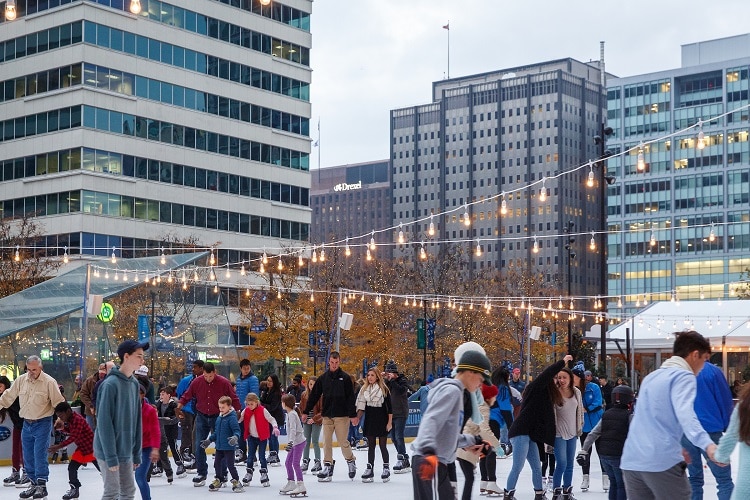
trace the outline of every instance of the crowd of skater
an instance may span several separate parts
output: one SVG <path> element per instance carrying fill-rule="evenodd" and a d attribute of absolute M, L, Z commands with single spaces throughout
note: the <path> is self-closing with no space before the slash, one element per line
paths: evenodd
<path fill-rule="evenodd" d="M 455 351 L 453 376 L 425 383 L 414 393 L 394 362 L 369 370 L 359 382 L 342 370 L 340 354 L 331 351 L 327 368 L 320 377 L 295 376 L 291 385 L 284 389 L 276 373 L 260 382 L 247 358 L 239 362 L 240 374 L 233 383 L 217 373 L 212 362 L 193 361 L 191 373 L 172 386 L 155 387 L 142 360 L 150 344 L 127 340 L 118 346 L 118 363 L 102 363 L 97 373 L 81 381 L 71 404 L 65 399 L 60 385 L 44 371 L 37 355 L 26 359 L 26 372 L 13 383 L 0 376 L 0 419 L 13 419 L 12 473 L 2 484 L 22 489 L 20 499 L 46 499 L 50 460 L 68 461 L 69 488 L 62 500 L 84 497 L 78 469 L 91 465 L 101 472 L 104 499 L 131 500 L 139 490 L 142 500 L 150 500 L 150 478 L 164 476 L 169 484 L 192 473 L 192 486 L 241 493 L 255 478 L 262 487 L 270 487 L 268 467 L 281 466 L 279 435 L 286 431 L 286 483 L 277 492 L 292 497 L 307 496 L 304 473 L 325 484 L 334 475 L 333 442 L 340 446 L 347 476 L 353 480 L 358 474 L 353 448 L 367 448 L 367 462 L 359 477 L 362 482 L 389 481 L 392 473 L 411 473 L 414 499 L 471 499 L 478 469 L 480 495 L 508 500 L 524 498 L 517 484 L 526 462 L 530 467 L 533 499 L 574 500 L 572 480 L 576 462 L 582 467 L 581 492 L 590 489 L 590 467 L 602 468 L 602 488 L 611 499 L 703 498 L 703 456 L 716 478 L 719 500 L 750 498 L 750 474 L 741 474 L 737 485 L 733 484 L 729 458 L 737 442 L 742 445 L 739 467 L 747 466 L 750 437 L 750 398 L 742 391 L 736 408 L 722 371 L 706 361 L 711 345 L 696 331 L 676 335 L 673 356 L 642 382 L 635 411 L 635 394 L 623 379 L 614 384 L 595 376 L 570 355 L 544 369 L 529 383 L 521 379 L 520 370 L 504 363 L 494 369 L 482 346 L 468 341 Z M 421 421 L 409 455 L 404 438 L 410 400 L 420 403 Z M 498 458 L 512 462 L 503 486 L 497 472 Z M 210 480 L 206 449 L 214 449 L 213 469 Z M 392 465 L 387 443 L 390 436 L 397 453 Z M 590 459 L 592 448 L 597 450 L 597 465 Z M 458 469 L 464 477 L 462 490 L 458 486 Z M 76 450 L 68 457 L 67 447 L 73 443 Z"/>

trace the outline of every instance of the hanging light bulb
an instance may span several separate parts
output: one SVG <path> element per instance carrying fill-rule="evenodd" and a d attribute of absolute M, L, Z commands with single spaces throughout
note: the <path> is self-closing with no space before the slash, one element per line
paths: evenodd
<path fill-rule="evenodd" d="M 186 283 L 186 277 L 185 272 L 183 269 L 181 273 L 181 278 L 180 278 L 182 283 Z"/>
<path fill-rule="evenodd" d="M 622 302 L 622 298 L 620 297 L 618 297 L 617 307 L 620 308 L 622 308 L 623 304 Z"/>
<path fill-rule="evenodd" d="M 534 254 L 537 254 L 539 251 L 539 245 L 538 241 L 536 237 L 534 237 L 533 249 L 532 250 Z"/>
<path fill-rule="evenodd" d="M 412 306 L 415 307 L 417 306 L 417 303 L 416 296 L 413 297 Z"/>
<path fill-rule="evenodd" d="M 344 306 L 345 305 L 349 304 L 348 303 L 348 294 L 346 294 L 343 299 Z"/>
<path fill-rule="evenodd" d="M 421 260 L 425 260 L 427 259 L 427 255 L 423 242 L 421 245 L 420 252 L 420 256 Z"/>
<path fill-rule="evenodd" d="M 345 256 L 348 257 L 351 255 L 351 250 L 349 244 L 349 239 L 347 236 L 346 241 L 345 252 Z"/>
<path fill-rule="evenodd" d="M 325 260 L 326 258 L 324 245 L 322 245 L 321 248 L 319 260 L 321 262 L 325 262 Z"/>
<path fill-rule="evenodd" d="M 128 282 L 129 279 L 128 274 L 127 272 L 123 272 L 123 282 Z"/>
<path fill-rule="evenodd" d="M 637 157 L 637 170 L 641 172 L 645 170 L 645 162 L 643 145 L 642 142 L 639 146 Z"/>
<path fill-rule="evenodd" d="M 560 296 L 558 304 L 558 309 L 562 309 L 563 307 L 562 297 Z"/>
<path fill-rule="evenodd" d="M 697 126 L 698 124 L 699 131 L 697 135 L 697 141 L 696 146 L 698 150 L 702 150 L 706 147 L 705 140 L 705 136 L 702 127 L 703 122 L 699 119 Z"/>
<path fill-rule="evenodd" d="M 229 263 L 227 263 L 227 267 L 226 271 L 225 276 L 226 279 L 230 279 L 231 277 L 229 265 Z"/>
<path fill-rule="evenodd" d="M 403 229 L 402 227 L 402 223 L 399 223 L 398 243 L 401 244 L 403 244 L 405 240 L 404 235 Z"/>
<path fill-rule="evenodd" d="M 590 244 L 589 246 L 590 250 L 595 251 L 596 249 L 596 243 L 595 236 L 595 232 L 592 232 L 591 235 Z"/>
<path fill-rule="evenodd" d="M 313 250 L 311 260 L 313 263 L 317 263 L 318 261 L 317 250 L 315 246 L 313 246 Z"/>
<path fill-rule="evenodd" d="M 715 233 L 714 227 L 714 223 L 711 223 L 711 227 L 709 237 L 709 242 L 714 242 L 716 238 Z"/>
<path fill-rule="evenodd" d="M 131 0 L 130 7 L 130 12 L 136 15 L 140 13 L 141 11 L 141 4 L 140 0 Z"/>
<path fill-rule="evenodd" d="M 372 231 L 369 245 L 369 249 L 374 252 L 376 249 L 376 245 L 374 235 L 375 234 L 374 231 Z"/>
<path fill-rule="evenodd" d="M 241 276 L 246 276 L 246 270 L 244 264 L 244 260 L 241 265 L 241 269 L 240 272 Z"/>
<path fill-rule="evenodd" d="M 261 262 L 259 268 L 259 273 L 265 273 L 265 267 L 262 261 Z"/>
<path fill-rule="evenodd" d="M 16 5 L 16 0 L 7 0 L 5 10 L 5 17 L 6 21 L 11 21 L 15 20 L 17 16 Z"/>
<path fill-rule="evenodd" d="M 188 287 L 187 283 L 183 283 L 182 286 L 182 290 L 187 290 L 188 288 Z"/>
<path fill-rule="evenodd" d="M 282 271 L 284 267 L 283 264 L 282 258 L 279 254 L 277 267 L 278 271 Z M 323 259 L 323 251 L 321 251 L 321 262 Z"/>
<path fill-rule="evenodd" d="M 705 295 L 703 290 L 703 286 L 701 286 L 700 289 L 700 294 L 699 296 L 701 300 L 705 299 Z"/>
<path fill-rule="evenodd" d="M 216 275 L 213 268 L 211 268 L 209 276 L 209 281 L 216 281 Z"/>
<path fill-rule="evenodd" d="M 593 169 L 593 165 L 589 162 L 590 167 L 590 171 L 588 175 L 587 184 L 588 187 L 594 187 L 595 181 L 595 177 Z"/>
<path fill-rule="evenodd" d="M 430 236 L 434 236 L 435 234 L 435 232 L 434 217 L 432 213 L 430 216 L 430 222 L 428 232 L 429 237 Z"/>
<path fill-rule="evenodd" d="M 219 291 L 218 285 L 215 285 L 213 289 L 213 291 L 216 295 Z"/>
<path fill-rule="evenodd" d="M 105 279 L 107 279 L 108 281 L 109 277 L 108 270 L 105 270 Z"/>
<path fill-rule="evenodd" d="M 405 297 L 405 299 L 404 306 L 408 306 L 409 305 L 409 301 L 408 297 Z"/>
<path fill-rule="evenodd" d="M 464 225 L 468 227 L 469 225 L 470 227 L 471 222 L 468 210 L 468 204 L 466 204 L 465 207 L 465 211 L 463 217 Z"/>
<path fill-rule="evenodd" d="M 265 248 L 262 255 L 262 263 L 265 265 L 269 264 L 268 263 L 268 259 L 267 254 L 265 250 Z"/>
<path fill-rule="evenodd" d="M 481 257 L 482 253 L 482 249 L 480 244 L 478 240 L 477 242 L 476 249 L 476 255 L 477 257 Z"/>
<path fill-rule="evenodd" d="M 199 275 L 196 268 L 194 271 L 194 275 L 193 278 L 194 282 L 200 281 L 199 280 Z"/>
<path fill-rule="evenodd" d="M 643 303 L 644 306 L 648 305 L 649 301 L 648 296 L 648 294 L 644 294 Z"/>
<path fill-rule="evenodd" d="M 388 303 L 390 305 L 392 305 L 393 301 L 393 298 L 389 296 Z"/>
<path fill-rule="evenodd" d="M 545 188 L 546 177 L 542 177 L 542 186 L 539 198 L 540 203 L 541 202 L 545 202 L 546 200 L 546 186 Z"/>
<path fill-rule="evenodd" d="M 64 248 L 63 263 L 67 264 L 69 262 L 69 258 L 67 250 L 68 247 L 66 245 Z"/>
<path fill-rule="evenodd" d="M 656 246 L 657 242 L 654 230 L 651 230 L 650 241 L 649 243 L 651 247 Z"/>
<path fill-rule="evenodd" d="M 573 310 L 574 308 L 574 304 L 572 298 L 570 301 L 570 307 L 569 305 L 570 310 Z"/>
<path fill-rule="evenodd" d="M 281 299 L 281 288 L 277 288 L 277 299 Z"/>
<path fill-rule="evenodd" d="M 298 265 L 299 267 L 303 267 L 304 265 L 304 260 L 301 252 L 298 257 Z"/>
<path fill-rule="evenodd" d="M 368 262 L 372 261 L 372 256 L 371 252 L 369 248 L 367 248 L 366 255 L 366 259 Z"/>
<path fill-rule="evenodd" d="M 314 302 L 314 294 L 311 290 L 310 297 L 310 302 Z"/>
<path fill-rule="evenodd" d="M 209 263 L 211 266 L 215 265 L 216 261 L 214 254 L 214 250 L 212 247 L 209 259 Z"/>
<path fill-rule="evenodd" d="M 114 281 L 119 281 L 119 271 L 116 271 L 116 272 L 114 276 Z"/>
<path fill-rule="evenodd" d="M 505 197 L 505 193 L 501 193 L 501 203 L 500 214 L 502 215 L 506 215 L 508 210 L 507 209 L 507 203 Z"/>
<path fill-rule="evenodd" d="M 115 252 L 116 249 L 114 245 L 112 248 L 111 261 L 114 265 L 117 261 L 117 260 Z"/>
<path fill-rule="evenodd" d="M 160 263 L 161 265 L 165 265 L 166 263 L 166 259 L 164 249 L 165 248 L 161 247 L 161 252 Z"/>

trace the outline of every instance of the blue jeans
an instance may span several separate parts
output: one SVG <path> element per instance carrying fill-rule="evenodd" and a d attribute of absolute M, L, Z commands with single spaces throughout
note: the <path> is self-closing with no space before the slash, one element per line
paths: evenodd
<path fill-rule="evenodd" d="M 260 440 L 258 437 L 248 436 L 247 441 L 247 468 L 253 468 L 256 452 L 257 449 L 259 451 L 258 456 L 261 468 L 266 469 L 267 467 L 267 462 L 265 454 L 268 440 Z"/>
<path fill-rule="evenodd" d="M 609 456 L 599 456 L 600 462 L 609 478 L 610 482 L 610 486 L 608 500 L 626 500 L 627 498 L 625 486 L 620 465 L 621 457 Z"/>
<path fill-rule="evenodd" d="M 392 423 L 391 438 L 398 454 L 407 455 L 405 444 L 404 436 L 407 417 L 405 416 L 394 416 L 392 418 Z"/>
<path fill-rule="evenodd" d="M 52 429 L 52 416 L 32 422 L 26 420 L 23 425 L 21 435 L 23 451 L 24 469 L 31 480 L 35 485 L 38 479 L 49 480 L 49 469 L 47 459 L 48 454 L 47 450 L 49 446 Z"/>
<path fill-rule="evenodd" d="M 688 466 L 689 480 L 692 490 L 692 500 L 703 500 L 703 494 L 704 477 L 703 472 L 703 461 L 702 457 L 706 457 L 706 461 L 717 482 L 717 494 L 718 500 L 729 500 L 732 494 L 734 487 L 731 474 L 731 466 L 721 467 L 716 464 L 708 458 L 705 452 L 694 445 L 683 435 L 681 442 L 682 447 L 689 453 L 691 460 Z M 718 444 L 723 432 L 711 432 L 709 435 L 714 443 Z"/>
<path fill-rule="evenodd" d="M 561 487 L 566 488 L 572 486 L 572 479 L 575 460 L 575 455 L 577 444 L 577 438 L 564 439 L 556 436 L 555 441 L 554 451 L 556 462 L 556 468 L 553 477 L 553 488 Z"/>
<path fill-rule="evenodd" d="M 512 461 L 513 459 L 512 467 L 508 475 L 506 486 L 506 490 L 515 490 L 519 475 L 523 467 L 524 458 L 529 463 L 532 473 L 532 483 L 535 490 L 538 491 L 542 490 L 541 463 L 537 444 L 531 441 L 529 435 L 521 435 L 510 438 L 510 442 L 513 447 Z"/>
<path fill-rule="evenodd" d="M 195 420 L 195 444 L 197 444 L 195 452 L 197 475 L 206 477 L 208 471 L 206 451 L 199 445 L 201 441 L 206 439 L 215 428 L 216 419 L 218 415 L 209 416 L 202 413 L 197 412 Z"/>
<path fill-rule="evenodd" d="M 142 500 L 151 500 L 150 489 L 148 481 L 148 476 L 152 463 L 150 457 L 152 447 L 142 448 L 141 457 L 141 462 L 138 466 L 135 472 L 135 480 L 141 495 Z"/>

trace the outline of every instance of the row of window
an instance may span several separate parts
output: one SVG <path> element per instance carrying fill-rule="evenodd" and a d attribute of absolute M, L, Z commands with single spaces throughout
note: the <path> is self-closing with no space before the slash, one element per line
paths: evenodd
<path fill-rule="evenodd" d="M 89 64 L 77 63 L 0 82 L 0 103 L 42 93 L 83 84 L 127 95 L 133 95 L 201 112 L 208 113 L 306 136 L 309 136 L 309 119 L 292 114 L 217 95 L 99 66 Z"/>
<path fill-rule="evenodd" d="M 310 31 L 310 14 L 306 12 L 287 6 L 276 0 L 272 1 L 269 5 L 265 5 L 259 0 L 215 0 L 227 5 L 245 10 L 291 26 L 299 28 L 305 31 Z"/>
<path fill-rule="evenodd" d="M 76 148 L 13 159 L 0 162 L 0 182 L 76 170 L 85 170 L 124 176 L 189 187 L 302 206 L 309 207 L 309 189 L 302 187 L 194 167 L 88 148 Z"/>
<path fill-rule="evenodd" d="M 303 241 L 309 240 L 309 224 L 273 218 L 195 206 L 86 190 L 76 190 L 29 197 L 3 200 L 0 214 L 2 218 L 20 218 L 32 216 L 42 216 L 71 213 L 84 213 L 151 221 L 209 229 Z"/>

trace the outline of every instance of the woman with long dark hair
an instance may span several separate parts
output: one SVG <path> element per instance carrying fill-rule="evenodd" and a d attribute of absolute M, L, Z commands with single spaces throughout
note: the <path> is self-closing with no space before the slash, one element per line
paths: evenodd
<path fill-rule="evenodd" d="M 745 384 L 740 393 L 740 398 L 733 411 L 727 431 L 721 438 L 714 457 L 717 462 L 724 463 L 729 463 L 730 457 L 738 442 L 740 443 L 740 451 L 737 477 L 731 499 L 736 500 L 750 498 L 750 384 Z"/>
<path fill-rule="evenodd" d="M 277 375 L 274 373 L 267 377 L 267 390 L 260 398 L 262 404 L 276 420 L 278 427 L 284 426 L 284 413 L 282 407 L 282 395 L 281 384 Z M 269 453 L 268 464 L 271 466 L 281 466 L 280 458 L 278 457 L 279 445 L 278 437 L 272 433 L 269 439 Z"/>
<path fill-rule="evenodd" d="M 572 498 L 572 483 L 573 469 L 577 440 L 582 431 L 583 421 L 583 407 L 581 393 L 578 388 L 573 385 L 573 374 L 569 369 L 564 368 L 557 374 L 556 381 L 557 391 L 551 395 L 554 406 L 556 434 L 554 448 L 557 467 L 553 477 L 553 500 L 568 500 Z"/>

